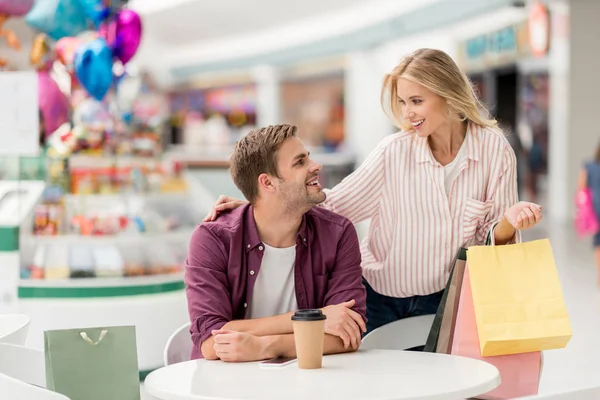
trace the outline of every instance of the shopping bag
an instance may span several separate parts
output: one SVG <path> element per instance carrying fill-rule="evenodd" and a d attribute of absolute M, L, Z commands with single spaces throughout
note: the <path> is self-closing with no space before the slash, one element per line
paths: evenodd
<path fill-rule="evenodd" d="M 470 274 L 470 281 L 480 345 L 481 355 L 490 356 L 522 353 L 562 348 L 566 346 L 572 335 L 571 327 L 558 276 L 549 239 L 501 246 L 475 246 L 469 248 L 467 257 Z"/>
<path fill-rule="evenodd" d="M 447 353 L 450 341 L 449 336 L 452 325 L 450 322 L 450 330 L 448 320 L 444 324 L 444 318 L 449 318 L 444 315 L 451 314 L 455 315 L 455 309 L 454 305 L 457 304 L 456 294 L 456 290 L 452 290 L 452 295 L 450 295 L 453 280 L 456 282 L 456 276 L 460 275 L 462 280 L 462 271 L 455 274 L 457 263 L 464 263 L 467 254 L 465 248 L 460 248 L 452 264 L 450 275 L 435 316 L 425 345 L 423 351 L 426 352 L 441 352 L 437 349 L 447 349 L 442 353 Z M 447 303 L 450 308 L 446 314 L 446 307 Z M 442 343 L 440 344 L 440 339 Z M 442 332 L 443 325 L 443 334 Z"/>
<path fill-rule="evenodd" d="M 582 238 L 587 236 L 596 234 L 600 229 L 600 225 L 593 206 L 592 197 L 592 191 L 588 188 L 578 190 L 575 197 L 576 211 L 575 225 L 576 231 L 579 237 Z"/>
<path fill-rule="evenodd" d="M 452 278 L 448 290 L 448 295 L 444 310 L 436 352 L 438 353 L 449 354 L 450 352 L 455 329 L 456 318 L 457 314 L 465 268 L 466 264 L 466 260 L 458 258 L 455 264 Z"/>
<path fill-rule="evenodd" d="M 482 360 L 493 365 L 499 370 L 501 378 L 501 384 L 495 389 L 483 395 L 476 397 L 482 399 L 512 399 L 524 396 L 536 395 L 538 391 L 542 362 L 541 352 L 537 352 L 487 357 L 481 356 L 470 281 L 469 276 L 470 261 L 465 269 L 451 350 L 451 354 Z"/>
<path fill-rule="evenodd" d="M 135 326 L 115 326 L 110 327 L 89 328 L 45 331 L 44 336 L 45 345 L 46 379 L 47 388 L 54 391 L 65 395 L 72 400 L 140 400 L 139 378 Z"/>

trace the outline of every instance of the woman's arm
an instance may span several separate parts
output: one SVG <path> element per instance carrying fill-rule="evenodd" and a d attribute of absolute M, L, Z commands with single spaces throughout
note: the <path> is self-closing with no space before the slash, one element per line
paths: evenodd
<path fill-rule="evenodd" d="M 527 202 L 519 202 L 518 197 L 516 163 L 516 158 L 514 152 L 511 147 L 506 147 L 503 152 L 502 157 L 501 172 L 494 195 L 494 201 L 486 220 L 481 229 L 479 235 L 487 237 L 489 232 L 492 245 L 501 245 L 521 242 L 520 231 L 531 228 L 542 219 L 542 210 L 540 206 L 536 204 Z M 481 242 L 485 241 L 484 237 Z"/>
<path fill-rule="evenodd" d="M 586 189 L 588 185 L 587 184 L 587 180 L 588 180 L 587 176 L 587 172 L 586 168 L 582 168 L 579 175 L 578 182 L 578 188 L 582 190 L 582 189 Z"/>
<path fill-rule="evenodd" d="M 379 200 L 381 196 L 385 182 L 386 170 L 385 150 L 389 143 L 390 139 L 386 138 L 380 142 L 378 146 L 373 150 L 359 168 L 345 178 L 337 185 L 333 189 L 325 191 L 327 196 L 325 202 L 321 206 L 347 218 L 353 223 L 357 223 L 370 218 L 374 215 L 378 207 Z"/>

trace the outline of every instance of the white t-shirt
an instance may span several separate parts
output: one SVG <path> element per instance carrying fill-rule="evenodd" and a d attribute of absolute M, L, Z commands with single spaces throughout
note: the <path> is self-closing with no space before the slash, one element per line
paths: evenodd
<path fill-rule="evenodd" d="M 457 177 L 461 170 L 462 162 L 465 157 L 465 153 L 464 148 L 467 146 L 463 143 L 456 156 L 452 162 L 444 166 L 444 175 L 445 173 L 444 183 L 446 195 L 449 197 L 452 184 Z"/>
<path fill-rule="evenodd" d="M 264 248 L 264 252 L 261 265 L 254 287 L 246 318 L 258 318 L 269 317 L 286 313 L 292 311 L 296 311 L 298 308 L 295 291 L 294 270 L 296 251 L 296 247 L 282 248 L 274 248 L 263 243 Z"/>

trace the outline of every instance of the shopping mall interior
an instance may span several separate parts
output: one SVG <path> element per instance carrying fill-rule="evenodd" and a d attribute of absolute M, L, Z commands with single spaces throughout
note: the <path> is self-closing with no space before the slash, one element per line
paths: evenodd
<path fill-rule="evenodd" d="M 405 55 L 421 48 L 440 49 L 449 55 L 469 79 L 480 99 L 502 129 L 516 156 L 519 199 L 543 206 L 543 221 L 521 234 L 523 243 L 548 238 L 573 334 L 566 347 L 543 351 L 534 384 L 536 394 L 526 398 L 563 399 L 600 399 L 600 280 L 592 237 L 576 230 L 580 174 L 586 162 L 600 163 L 600 131 L 595 131 L 600 71 L 600 0 L 308 0 L 300 2 L 261 0 L 0 0 L 0 346 L 10 328 L 10 316 L 26 316 L 25 332 L 13 344 L 38 352 L 31 356 L 0 355 L 0 399 L 68 399 L 54 396 L 49 351 L 49 331 L 135 326 L 136 381 L 143 399 L 234 399 L 277 398 L 248 391 L 217 389 L 216 385 L 252 385 L 250 378 L 218 378 L 205 390 L 195 376 L 206 368 L 179 370 L 185 390 L 160 389 L 158 372 L 169 367 L 166 355 L 175 331 L 190 323 L 184 278 L 191 236 L 220 196 L 244 197 L 231 178 L 229 156 L 237 141 L 256 128 L 282 123 L 298 126 L 298 136 L 322 168 L 320 186 L 331 189 L 356 170 L 383 139 L 399 131 L 382 109 L 381 91 L 383 79 Z M 1 384 L 6 364 L 41 373 L 39 397 Z M 375 390 L 352 394 L 367 399 L 443 399 L 474 397 L 470 392 L 403 394 L 401 388 L 389 396 Z M 362 369 L 328 379 L 318 398 L 337 399 L 335 379 L 362 381 Z M 310 398 L 301 390 L 312 378 L 292 376 L 289 398 Z M 409 368 L 401 371 L 422 386 L 436 386 L 436 377 L 411 375 Z M 370 220 L 355 224 L 359 240 L 368 240 Z M 388 373 L 386 387 L 408 379 Z M 502 372 L 502 379 L 519 381 L 520 371 L 509 377 Z M 145 388 L 145 378 L 154 374 L 152 389 Z M 479 395 L 495 388 L 481 386 Z M 235 376 L 224 367 L 219 374 Z M 186 328 L 186 348 L 192 345 Z"/>

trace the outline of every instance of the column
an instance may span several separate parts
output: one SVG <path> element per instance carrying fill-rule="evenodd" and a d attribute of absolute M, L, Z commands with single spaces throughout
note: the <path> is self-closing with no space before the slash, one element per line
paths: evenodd
<path fill-rule="evenodd" d="M 364 51 L 347 54 L 344 82 L 345 88 L 344 98 L 345 106 L 345 141 L 349 151 L 356 155 L 357 163 L 361 163 L 384 137 L 394 131 L 392 123 L 383 112 L 380 100 L 381 89 L 385 70 L 372 51 Z"/>
<path fill-rule="evenodd" d="M 567 3 L 559 1 L 549 3 L 550 10 L 553 15 L 552 24 L 550 71 L 551 76 L 549 166 L 549 210 L 550 218 L 559 222 L 571 222 L 574 215 L 574 196 L 577 184 L 577 178 L 583 162 L 592 158 L 600 140 L 600 131 L 598 127 L 598 106 L 597 100 L 600 93 L 600 56 L 596 50 L 600 33 L 600 25 L 597 17 L 600 13 L 600 2 L 585 0 L 572 0 Z"/>
<path fill-rule="evenodd" d="M 253 68 L 252 72 L 255 79 L 257 98 L 256 108 L 257 118 L 257 126 L 261 127 L 269 125 L 282 123 L 281 116 L 281 106 L 280 75 L 277 68 L 269 65 L 260 65 Z"/>

